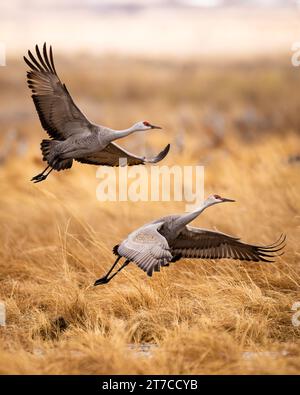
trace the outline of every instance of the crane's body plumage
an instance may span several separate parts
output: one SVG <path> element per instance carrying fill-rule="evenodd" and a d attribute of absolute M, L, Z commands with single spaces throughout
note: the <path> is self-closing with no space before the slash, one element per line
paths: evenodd
<path fill-rule="evenodd" d="M 122 257 L 126 258 L 126 261 L 119 271 L 129 263 L 133 262 L 150 276 L 156 271 L 160 271 L 160 268 L 166 266 L 183 258 L 218 259 L 237 259 L 242 261 L 269 262 L 278 255 L 277 252 L 283 249 L 284 245 L 285 237 L 281 236 L 279 240 L 273 244 L 268 246 L 260 246 L 243 243 L 239 238 L 221 232 L 188 226 L 189 223 L 208 207 L 215 204 L 233 200 L 221 198 L 217 195 L 212 195 L 198 209 L 191 213 L 186 213 L 182 215 L 169 215 L 153 221 L 141 227 L 129 234 L 127 238 L 114 247 L 113 251 L 118 257 L 117 261 Z M 95 285 L 107 283 L 116 273 L 110 277 L 108 277 L 114 266 L 113 266 L 106 276 L 96 281 Z"/>
<path fill-rule="evenodd" d="M 169 145 L 154 158 L 140 157 L 130 153 L 113 143 L 113 141 L 139 131 L 144 131 L 152 129 L 160 129 L 160 127 L 154 126 L 145 121 L 136 123 L 132 127 L 122 130 L 116 130 L 92 123 L 88 119 L 75 104 L 65 85 L 60 80 L 55 69 L 51 45 L 49 55 L 45 43 L 42 54 L 36 45 L 36 57 L 28 50 L 28 58 L 23 57 L 30 69 L 27 74 L 28 80 L 28 85 L 32 92 L 32 97 L 42 126 L 47 132 L 51 140 L 43 140 L 41 144 L 43 159 L 49 165 L 43 172 L 32 179 L 35 183 L 44 180 L 53 169 L 58 171 L 71 168 L 74 160 L 82 163 L 98 165 L 118 166 L 121 158 L 127 158 L 127 165 L 136 165 L 148 163 L 156 163 L 164 158 L 169 150 Z M 43 173 L 50 167 L 51 169 L 48 174 Z"/>

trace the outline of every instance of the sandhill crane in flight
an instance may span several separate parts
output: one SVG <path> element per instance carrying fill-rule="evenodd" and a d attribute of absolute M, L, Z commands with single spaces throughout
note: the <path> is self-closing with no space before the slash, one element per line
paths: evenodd
<path fill-rule="evenodd" d="M 196 218 L 207 208 L 218 203 L 231 202 L 235 200 L 223 198 L 218 195 L 210 195 L 199 208 L 192 212 L 181 215 L 174 215 L 166 216 L 151 222 L 141 227 L 133 232 L 122 242 L 114 247 L 113 251 L 117 258 L 114 264 L 105 276 L 97 280 L 94 285 L 104 284 L 109 282 L 113 277 L 131 262 L 135 263 L 151 277 L 154 271 L 160 271 L 160 267 L 166 266 L 183 258 L 218 259 L 223 259 L 227 258 L 250 261 L 274 262 L 270 259 L 277 257 L 276 253 L 284 248 L 285 237 L 281 236 L 277 242 L 267 246 L 260 246 L 243 243 L 238 238 L 219 232 L 188 226 L 188 224 Z M 114 274 L 110 275 L 115 266 L 122 257 L 126 258 L 125 262 Z"/>
<path fill-rule="evenodd" d="M 153 158 L 140 157 L 124 150 L 112 141 L 136 132 L 157 129 L 161 129 L 161 127 L 153 125 L 146 121 L 139 122 L 124 130 L 116 130 L 91 123 L 75 104 L 65 85 L 60 80 L 55 69 L 51 45 L 49 55 L 45 43 L 43 47 L 43 56 L 36 44 L 36 57 L 28 50 L 28 58 L 23 57 L 30 69 L 27 73 L 28 85 L 32 92 L 32 97 L 42 125 L 52 140 L 43 140 L 41 144 L 43 159 L 49 164 L 43 172 L 32 178 L 34 182 L 44 181 L 54 168 L 58 171 L 71 168 L 74 160 L 83 163 L 96 165 L 119 166 L 119 158 L 125 158 L 127 165 L 136 165 L 148 163 L 156 163 L 162 160 L 168 152 L 171 145 L 167 145 L 163 151 Z"/>

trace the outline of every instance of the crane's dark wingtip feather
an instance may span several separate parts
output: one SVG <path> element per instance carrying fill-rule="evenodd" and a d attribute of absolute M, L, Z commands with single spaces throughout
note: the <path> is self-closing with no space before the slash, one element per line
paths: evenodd
<path fill-rule="evenodd" d="M 31 67 L 30 64 L 29 60 L 24 56 L 23 55 L 23 59 L 28 66 Z"/>
<path fill-rule="evenodd" d="M 286 235 L 282 233 L 278 239 L 273 243 L 269 245 L 263 246 L 266 248 L 278 246 L 286 241 Z"/>
<path fill-rule="evenodd" d="M 272 246 L 273 247 L 259 247 L 259 251 L 271 253 L 275 253 L 283 249 L 284 247 L 285 249 L 286 244 L 284 244 L 280 243 L 280 244 Z"/>
<path fill-rule="evenodd" d="M 275 263 L 275 261 L 273 260 L 268 260 L 263 258 L 259 259 L 264 262 L 271 263 Z"/>
<path fill-rule="evenodd" d="M 45 62 L 45 61 L 42 56 L 40 52 L 39 48 L 36 44 L 36 53 L 40 62 L 44 69 L 44 70 L 48 72 L 49 70 L 51 73 L 51 68 L 49 68 L 49 67 Z"/>
<path fill-rule="evenodd" d="M 277 241 L 277 242 L 272 244 L 272 245 L 266 247 L 262 247 L 258 248 L 258 255 L 261 261 L 266 262 L 275 262 L 274 260 L 270 260 L 266 259 L 266 257 L 275 259 L 276 258 L 283 255 L 285 251 L 282 251 L 286 246 L 286 244 L 282 244 L 285 242 L 286 239 L 285 234 L 283 238 L 282 239 L 282 234 Z"/>
<path fill-rule="evenodd" d="M 38 45 L 38 44 L 35 45 L 36 57 L 34 56 L 30 50 L 28 50 L 28 56 L 30 60 L 28 60 L 24 55 L 23 59 L 32 70 L 40 72 L 49 72 L 54 74 L 57 75 L 56 72 L 54 65 L 52 49 L 50 45 L 50 61 L 48 56 L 46 42 L 45 42 L 42 48 L 43 48 L 43 56 L 42 54 Z"/>
<path fill-rule="evenodd" d="M 50 60 L 52 67 L 53 70 L 56 75 L 57 75 L 57 74 L 54 63 L 53 54 L 52 47 L 50 44 Z"/>
<path fill-rule="evenodd" d="M 43 52 L 44 54 L 47 50 L 47 45 L 45 41 L 42 48 L 43 48 Z"/>
<path fill-rule="evenodd" d="M 28 50 L 28 54 L 33 64 L 37 67 L 38 71 L 42 72 L 45 71 L 43 67 L 43 62 L 40 63 L 42 64 L 40 64 L 31 52 L 32 51 Z M 39 51 L 37 51 L 37 55 L 40 61 Z"/>
<path fill-rule="evenodd" d="M 276 252 L 285 247 L 285 243 L 283 246 L 283 244 L 286 240 L 286 235 L 281 235 L 275 242 L 269 245 L 255 245 L 254 247 L 260 250 L 260 251 L 269 252 Z"/>
<path fill-rule="evenodd" d="M 39 71 L 37 67 L 35 66 L 24 56 L 23 58 L 26 64 L 30 67 L 31 71 L 33 70 L 35 71 Z"/>
<path fill-rule="evenodd" d="M 261 253 L 275 254 L 276 252 L 280 251 L 285 247 L 283 246 L 277 249 L 259 249 L 258 251 Z"/>
<path fill-rule="evenodd" d="M 151 160 L 150 158 L 150 160 L 146 160 L 145 162 L 156 163 L 160 161 L 166 157 L 170 149 L 170 144 L 168 144 L 156 157 Z"/>
<path fill-rule="evenodd" d="M 277 241 L 278 242 L 273 243 L 273 245 L 277 245 L 278 246 L 286 241 L 287 237 L 286 234 L 284 234 L 282 233 Z"/>
<path fill-rule="evenodd" d="M 271 254 L 259 253 L 259 256 L 261 260 L 261 257 L 268 258 L 276 258 L 283 255 L 285 253 L 283 252 L 282 252 L 278 254 Z"/>
<path fill-rule="evenodd" d="M 44 43 L 43 50 L 44 59 L 48 68 L 51 73 L 54 73 L 54 71 L 52 70 L 50 62 L 48 56 L 47 50 L 46 43 Z"/>

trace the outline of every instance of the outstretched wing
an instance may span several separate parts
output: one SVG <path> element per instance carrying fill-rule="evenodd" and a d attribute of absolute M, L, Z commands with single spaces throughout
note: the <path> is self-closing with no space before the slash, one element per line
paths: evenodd
<path fill-rule="evenodd" d="M 43 57 L 37 45 L 36 46 L 36 57 L 34 57 L 30 51 L 28 51 L 29 61 L 25 56 L 24 59 L 31 70 L 27 72 L 27 83 L 32 92 L 32 97 L 42 126 L 53 139 L 64 140 L 74 134 L 90 134 L 92 125 L 75 104 L 66 87 L 60 80 L 56 72 L 53 59 L 52 49 L 50 45 L 49 57 L 47 51 L 46 42 L 43 47 Z"/>
<path fill-rule="evenodd" d="M 99 152 L 82 158 L 76 158 L 77 161 L 82 163 L 98 165 L 119 166 L 120 160 L 122 165 L 124 159 L 124 165 L 132 166 L 133 165 L 138 165 L 148 163 L 156 163 L 162 160 L 168 154 L 170 147 L 169 143 L 157 156 L 152 158 L 140 157 L 130 153 L 114 143 L 110 143 L 106 148 Z"/>
<path fill-rule="evenodd" d="M 168 264 L 172 259 L 172 255 L 167 241 L 158 231 L 164 223 L 159 221 L 159 223 L 151 224 L 145 226 L 130 234 L 127 239 L 120 244 L 117 251 L 119 254 L 134 262 L 151 277 L 153 272 L 154 271 L 160 271 L 160 267 Z"/>
<path fill-rule="evenodd" d="M 283 249 L 284 245 L 285 237 L 281 236 L 279 240 L 273 244 L 268 246 L 259 246 L 243 243 L 237 238 L 218 232 L 186 226 L 184 230 L 179 235 L 171 247 L 171 251 L 174 256 L 173 262 L 181 258 L 191 258 L 218 259 L 227 258 L 251 261 L 256 261 L 273 262 L 269 259 L 275 257 L 277 252 Z"/>

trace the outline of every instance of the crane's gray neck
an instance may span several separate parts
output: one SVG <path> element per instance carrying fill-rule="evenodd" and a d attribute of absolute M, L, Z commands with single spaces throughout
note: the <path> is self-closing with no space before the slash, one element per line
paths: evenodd
<path fill-rule="evenodd" d="M 125 137 L 137 131 L 134 126 L 131 127 L 127 129 L 119 130 L 110 129 L 111 133 L 112 140 L 114 140 Z"/>
<path fill-rule="evenodd" d="M 189 213 L 184 214 L 181 216 L 176 220 L 175 221 L 173 225 L 175 229 L 173 230 L 178 231 L 179 231 L 185 227 L 188 224 L 198 217 L 205 209 L 215 203 L 204 201 L 202 205 L 194 211 Z"/>

